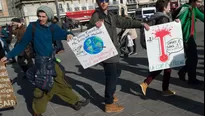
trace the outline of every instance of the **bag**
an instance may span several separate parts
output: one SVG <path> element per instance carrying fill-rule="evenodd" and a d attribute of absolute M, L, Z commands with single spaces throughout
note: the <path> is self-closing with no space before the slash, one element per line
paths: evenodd
<path fill-rule="evenodd" d="M 128 39 L 127 35 L 128 37 L 127 33 L 126 35 L 120 38 L 119 40 L 120 46 L 120 50 L 121 54 L 129 54 L 128 45 L 127 47 L 128 43 Z"/>
<path fill-rule="evenodd" d="M 157 20 L 160 19 L 163 17 L 165 17 L 167 18 L 164 14 L 164 16 L 163 15 L 157 18 L 154 18 L 148 19 L 144 21 L 142 22 L 144 22 L 150 26 L 153 26 L 159 24 L 161 23 Z M 140 43 L 142 48 L 145 49 L 146 49 L 146 40 L 145 35 L 144 28 L 140 28 Z"/>
<path fill-rule="evenodd" d="M 26 72 L 26 75 L 29 81 L 38 88 L 44 91 L 48 92 L 52 89 L 54 81 L 54 77 L 58 76 L 57 75 L 55 69 L 55 58 L 53 57 L 48 57 L 36 56 L 35 59 L 35 65 Z"/>

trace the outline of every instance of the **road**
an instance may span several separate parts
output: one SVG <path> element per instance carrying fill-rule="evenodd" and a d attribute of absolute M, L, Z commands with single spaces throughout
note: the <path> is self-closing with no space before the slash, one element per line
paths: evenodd
<path fill-rule="evenodd" d="M 124 111 L 120 113 L 103 113 L 103 107 L 104 85 L 105 83 L 104 78 L 103 68 L 98 65 L 85 70 L 82 68 L 72 52 L 69 48 L 66 42 L 64 42 L 65 49 L 66 49 L 65 53 L 57 55 L 61 60 L 66 70 L 66 74 L 70 79 L 73 86 L 74 91 L 82 98 L 87 98 L 91 99 L 91 103 L 77 112 L 70 108 L 65 105 L 58 97 L 54 97 L 47 107 L 47 110 L 44 114 L 44 116 L 204 116 L 204 87 L 200 86 L 191 86 L 184 82 L 182 82 L 178 79 L 177 72 L 178 69 L 174 69 L 172 73 L 172 78 L 170 84 L 170 89 L 175 91 L 178 93 L 174 96 L 170 97 L 163 97 L 161 94 L 162 76 L 160 76 L 153 81 L 147 91 L 147 96 L 145 97 L 141 95 L 139 84 L 144 80 L 148 73 L 148 64 L 147 60 L 146 51 L 144 50 L 138 44 L 138 55 L 125 59 L 121 59 L 120 66 L 123 70 L 117 86 L 117 90 L 116 94 L 119 98 L 119 103 L 125 107 Z M 1 110 L 0 112 L 0 116 L 31 116 L 31 112 L 32 92 L 33 86 L 26 80 L 22 80 L 21 78 L 23 74 L 17 64 L 12 65 L 7 66 L 10 78 L 15 78 L 16 82 L 13 86 L 14 88 L 18 103 L 13 109 Z M 197 69 L 197 78 L 204 81 L 204 24 L 200 22 L 197 22 L 197 41 L 198 47 L 199 61 Z"/>

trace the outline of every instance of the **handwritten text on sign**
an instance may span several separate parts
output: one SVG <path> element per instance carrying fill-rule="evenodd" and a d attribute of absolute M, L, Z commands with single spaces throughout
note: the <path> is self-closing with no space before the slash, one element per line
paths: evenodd
<path fill-rule="evenodd" d="M 1 63 L 0 64 L 0 109 L 5 108 L 7 108 L 12 107 L 16 105 L 16 97 L 14 96 L 14 92 L 12 86 L 10 82 L 10 79 L 8 78 L 8 74 L 5 66 Z"/>
<path fill-rule="evenodd" d="M 171 22 L 172 23 L 168 23 L 159 25 L 151 26 L 150 30 L 149 31 L 145 31 L 146 41 L 148 58 L 149 62 L 149 67 L 150 71 L 154 71 L 159 70 L 171 68 L 183 66 L 185 65 L 185 60 L 184 53 L 183 40 L 181 27 L 181 23 Z"/>
<path fill-rule="evenodd" d="M 83 67 L 85 69 L 92 66 L 97 64 L 108 59 L 117 55 L 118 55 L 118 53 L 107 31 L 104 25 L 103 25 L 99 28 L 97 28 L 95 27 L 82 33 L 77 36 L 75 36 L 72 40 L 68 42 L 69 45 L 72 50 Z"/>

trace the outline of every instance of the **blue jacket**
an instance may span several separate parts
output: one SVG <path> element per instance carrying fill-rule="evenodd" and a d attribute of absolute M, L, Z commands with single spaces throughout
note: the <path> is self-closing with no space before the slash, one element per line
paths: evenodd
<path fill-rule="evenodd" d="M 66 40 L 67 38 L 67 34 L 73 34 L 61 29 L 58 25 L 54 24 L 49 25 L 52 26 L 53 30 L 54 30 L 52 35 L 50 28 L 45 26 L 40 25 L 38 21 L 36 23 L 36 27 L 35 31 L 34 40 L 32 40 L 32 24 L 29 24 L 29 25 L 21 40 L 12 51 L 8 53 L 6 57 L 8 58 L 12 58 L 16 56 L 22 52 L 31 41 L 33 41 L 34 45 L 34 48 L 36 55 L 41 56 L 51 56 L 54 50 L 53 45 L 52 47 L 52 42 L 54 40 Z M 53 40 L 52 40 L 52 36 L 53 36 Z"/>

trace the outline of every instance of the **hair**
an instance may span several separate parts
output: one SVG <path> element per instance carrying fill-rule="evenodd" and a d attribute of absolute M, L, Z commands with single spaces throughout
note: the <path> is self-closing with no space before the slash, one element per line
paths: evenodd
<path fill-rule="evenodd" d="M 96 0 L 96 2 L 99 6 L 100 3 L 100 0 Z M 109 0 L 108 1 L 109 3 Z"/>
<path fill-rule="evenodd" d="M 39 16 L 39 13 L 47 13 L 45 11 L 41 10 L 40 9 L 37 13 L 37 16 Z"/>
<path fill-rule="evenodd" d="M 197 1 L 198 0 L 189 0 L 189 4 L 190 4 Z"/>
<path fill-rule="evenodd" d="M 57 16 L 54 16 L 54 18 L 58 23 L 59 21 L 59 20 Z"/>
<path fill-rule="evenodd" d="M 168 7 L 168 5 L 170 1 L 171 0 L 158 0 L 156 3 L 156 10 L 160 12 L 163 12 L 164 10 L 164 8 Z"/>

